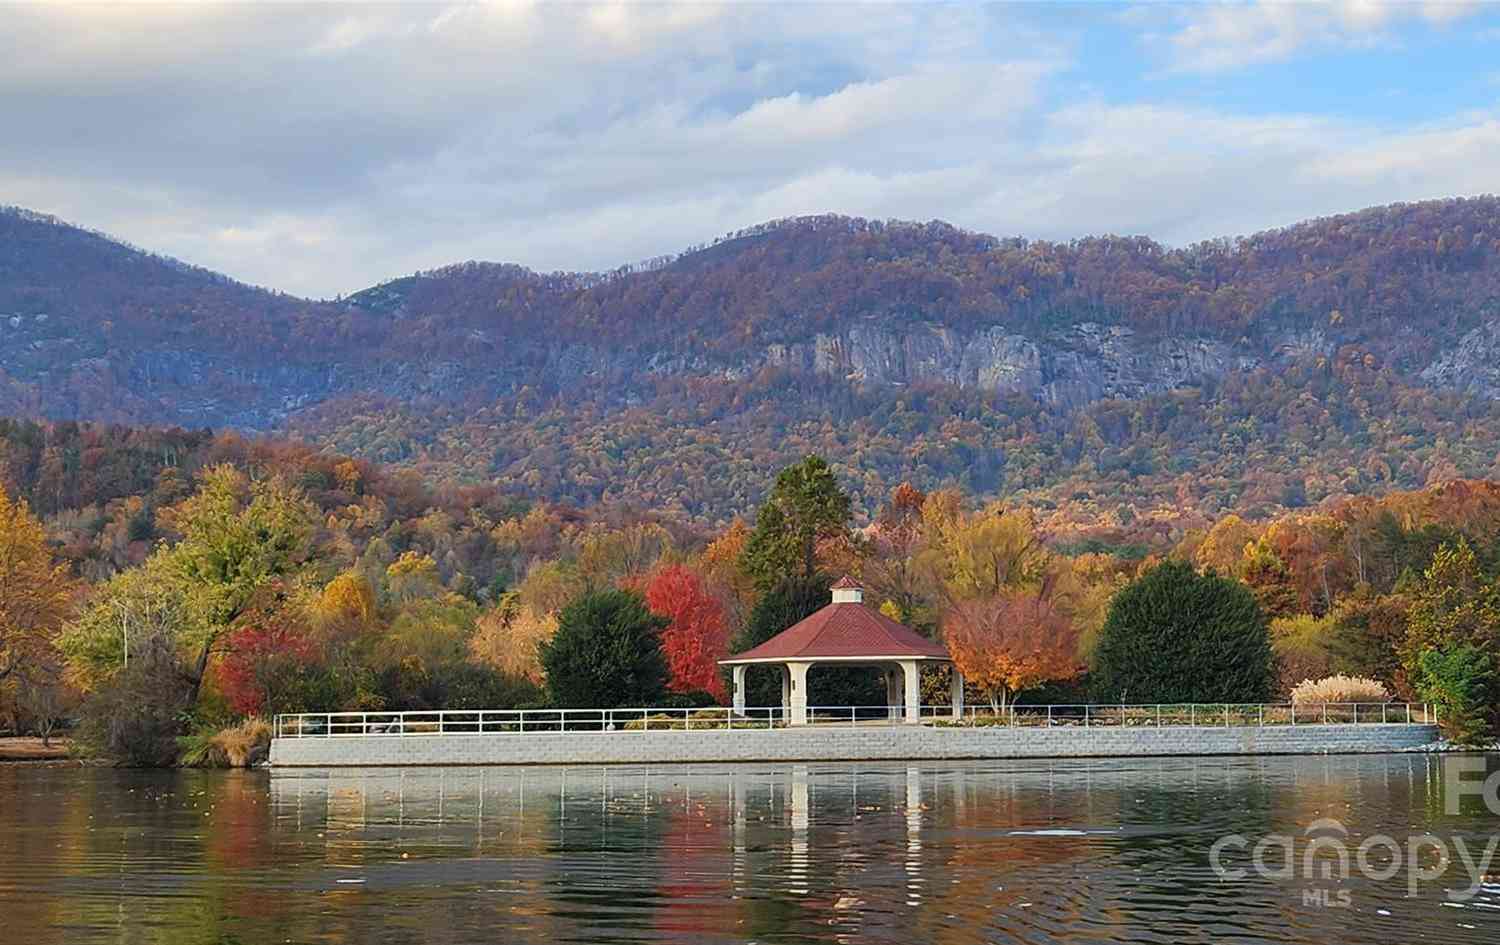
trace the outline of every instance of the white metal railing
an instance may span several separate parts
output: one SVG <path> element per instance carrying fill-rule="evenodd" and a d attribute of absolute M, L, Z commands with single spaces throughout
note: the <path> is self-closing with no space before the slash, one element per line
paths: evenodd
<path fill-rule="evenodd" d="M 748 708 L 738 713 L 725 707 L 683 708 L 546 709 L 520 710 L 429 710 L 398 712 L 350 712 L 283 714 L 275 717 L 274 731 L 275 737 L 304 737 L 513 734 L 548 734 L 582 732 L 613 732 L 726 729 L 763 730 L 787 725 L 786 712 L 779 707 Z"/>
<path fill-rule="evenodd" d="M 395 712 L 349 712 L 282 714 L 274 719 L 274 737 L 307 737 L 529 734 L 717 730 L 746 731 L 784 728 L 790 723 L 790 711 L 781 707 L 753 707 L 740 710 L 717 706 L 691 709 L 648 708 L 492 710 L 442 710 Z M 1259 727 L 1316 724 L 1437 724 L 1435 706 L 1404 703 L 1275 704 L 1183 704 L 1123 705 L 1009 705 L 997 711 L 986 705 L 970 705 L 955 714 L 950 705 L 919 706 L 919 719 L 924 725 L 976 727 Z M 811 706 L 806 709 L 808 725 L 862 726 L 906 724 L 902 706 Z"/>
<path fill-rule="evenodd" d="M 1260 727 L 1322 724 L 1437 724 L 1436 706 L 1406 703 L 1332 703 L 1300 704 L 1164 703 L 1144 704 L 1010 705 L 996 712 L 988 706 L 967 706 L 961 720 L 953 724 L 1014 726 L 1149 727 L 1183 726 L 1192 727 Z"/>

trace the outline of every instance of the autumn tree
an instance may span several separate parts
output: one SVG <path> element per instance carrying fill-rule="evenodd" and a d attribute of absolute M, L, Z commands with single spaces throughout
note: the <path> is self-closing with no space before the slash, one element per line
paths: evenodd
<path fill-rule="evenodd" d="M 683 565 L 671 565 L 660 569 L 652 576 L 644 591 L 647 604 L 653 613 L 670 621 L 660 638 L 669 673 L 667 687 L 671 691 L 683 693 L 698 691 L 707 692 L 722 704 L 727 697 L 718 661 L 728 655 L 728 633 L 722 603 L 710 593 L 703 579 Z"/>
<path fill-rule="evenodd" d="M 809 580 L 818 572 L 817 549 L 819 541 L 844 534 L 851 512 L 850 497 L 843 491 L 827 462 L 820 457 L 809 456 L 800 462 L 780 471 L 769 497 L 758 512 L 755 528 L 746 544 L 742 566 L 762 590 L 768 590 L 781 580 L 791 577 Z"/>
<path fill-rule="evenodd" d="M 1193 560 L 1200 569 L 1207 570 L 1211 569 L 1227 577 L 1237 577 L 1244 564 L 1246 547 L 1255 540 L 1257 530 L 1236 514 L 1228 514 L 1215 523 L 1194 552 Z"/>
<path fill-rule="evenodd" d="M 55 563 L 41 524 L 30 512 L 25 502 L 12 501 L 4 489 L 0 487 L 0 681 L 30 662 L 41 659 L 50 648 L 54 635 L 69 611 L 74 588 L 65 566 Z"/>
<path fill-rule="evenodd" d="M 1263 538 L 1247 547 L 1240 570 L 1244 583 L 1249 587 L 1262 611 L 1269 618 L 1294 616 L 1298 611 L 1298 597 L 1289 572 L 1284 563 L 1267 541 Z"/>
<path fill-rule="evenodd" d="M 1338 624 L 1333 616 L 1316 617 L 1309 614 L 1299 614 L 1291 617 L 1279 617 L 1270 621 L 1269 629 L 1278 672 L 1277 690 L 1279 694 L 1287 694 L 1298 685 L 1308 680 L 1317 680 L 1340 673 L 1344 668 L 1339 660 L 1337 642 Z"/>
<path fill-rule="evenodd" d="M 1369 584 L 1362 584 L 1339 600 L 1330 615 L 1334 622 L 1335 630 L 1331 648 L 1337 664 L 1346 674 L 1378 679 L 1408 698 L 1412 695 L 1411 685 L 1401 661 L 1401 653 L 1407 633 L 1409 600 L 1404 594 L 1378 594 Z"/>
<path fill-rule="evenodd" d="M 408 603 L 419 599 L 433 597 L 442 591 L 442 583 L 437 564 L 431 556 L 414 550 L 408 550 L 387 567 L 385 576 L 386 586 L 393 600 L 403 603 Z"/>
<path fill-rule="evenodd" d="M 1037 591 L 1015 590 L 963 601 L 950 608 L 943 623 L 944 639 L 955 665 L 966 679 L 986 694 L 994 711 L 1004 711 L 1012 697 L 1047 682 L 1077 678 L 1083 669 L 1079 654 L 1079 631 L 1054 595 L 1055 584 L 1048 579 Z"/>
<path fill-rule="evenodd" d="M 322 589 L 313 607 L 313 617 L 329 637 L 336 639 L 353 638 L 372 628 L 377 618 L 376 595 L 370 582 L 361 572 L 350 570 L 338 574 Z"/>
<path fill-rule="evenodd" d="M 552 638 L 557 631 L 558 621 L 555 614 L 539 612 L 520 602 L 518 595 L 512 593 L 504 596 L 501 601 L 481 614 L 476 623 L 475 632 L 469 643 L 470 658 L 512 677 L 527 679 L 538 686 L 545 681 L 539 648 Z"/>
<path fill-rule="evenodd" d="M 1500 648 L 1500 582 L 1483 571 L 1471 543 L 1461 538 L 1456 543 L 1440 547 L 1412 589 L 1405 654 L 1408 670 L 1420 651 L 1440 646 L 1470 643 L 1485 649 Z"/>
<path fill-rule="evenodd" d="M 290 576 L 303 566 L 310 551 L 314 512 L 302 493 L 278 478 L 252 481 L 232 467 L 220 466 L 204 472 L 198 491 L 171 511 L 167 523 L 183 536 L 176 544 L 162 551 L 168 572 L 185 586 L 192 608 L 200 615 L 198 639 L 186 641 L 196 651 L 187 666 L 196 694 L 219 638 L 235 623 L 259 591 L 275 579 Z"/>
<path fill-rule="evenodd" d="M 725 530 L 708 544 L 699 558 L 698 565 L 699 571 L 709 583 L 724 599 L 726 622 L 731 629 L 737 631 L 743 624 L 756 599 L 755 580 L 740 567 L 751 531 L 742 519 L 736 516 Z"/>
<path fill-rule="evenodd" d="M 892 491 L 889 499 L 867 531 L 867 555 L 861 575 L 869 591 L 884 603 L 891 602 L 899 616 L 893 618 L 904 623 L 929 623 L 917 613 L 923 601 L 922 580 L 918 559 L 924 536 L 922 510 L 928 496 L 908 482 L 903 482 Z"/>
<path fill-rule="evenodd" d="M 1043 542 L 1034 518 L 1028 511 L 997 505 L 977 514 L 945 514 L 939 509 L 929 508 L 927 514 L 928 539 L 920 563 L 931 576 L 943 597 L 951 603 L 968 600 L 990 599 L 1016 589 L 1038 587 L 1048 571 L 1051 557 Z"/>
<path fill-rule="evenodd" d="M 571 563 L 553 560 L 534 562 L 516 589 L 519 604 L 537 614 L 555 614 L 584 591 L 588 584 Z"/>
<path fill-rule="evenodd" d="M 254 599 L 271 582 L 293 576 L 303 568 L 310 551 L 314 515 L 303 495 L 279 478 L 253 481 L 230 466 L 217 466 L 204 472 L 197 492 L 162 515 L 163 525 L 179 537 L 176 543 L 158 548 L 141 568 L 121 574 L 94 597 L 86 611 L 67 630 L 62 641 L 76 670 L 96 685 L 129 663 L 137 645 L 157 645 L 158 639 L 181 657 L 180 667 L 194 702 L 214 652 Z"/>
<path fill-rule="evenodd" d="M 643 575 L 660 558 L 672 548 L 671 536 L 662 526 L 654 523 L 638 523 L 615 529 L 597 526 L 585 533 L 580 542 L 577 557 L 577 569 L 586 582 L 597 587 L 610 586 L 628 578 Z"/>
<path fill-rule="evenodd" d="M 157 659 L 163 651 L 182 654 L 186 641 L 202 639 L 208 634 L 201 628 L 202 613 L 191 602 L 187 587 L 170 571 L 166 557 L 157 553 L 140 567 L 119 573 L 94 590 L 87 607 L 65 626 L 58 643 L 66 657 L 70 675 L 86 692 L 103 688 L 116 673 L 128 668 L 139 651 L 150 649 Z"/>
<path fill-rule="evenodd" d="M 331 711 L 338 708 L 331 685 L 324 685 L 323 697 L 293 702 L 293 695 L 298 689 L 307 690 L 306 671 L 318 656 L 317 647 L 309 628 L 302 602 L 291 598 L 288 587 L 272 585 L 264 589 L 227 635 L 223 655 L 214 665 L 214 677 L 220 691 L 235 712 L 244 715 L 282 711 Z"/>

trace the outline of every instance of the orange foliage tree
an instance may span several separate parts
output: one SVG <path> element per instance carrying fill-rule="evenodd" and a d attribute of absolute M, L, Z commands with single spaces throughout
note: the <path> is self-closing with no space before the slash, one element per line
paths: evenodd
<path fill-rule="evenodd" d="M 960 673 L 985 693 L 993 709 L 1001 712 L 1015 695 L 1044 683 L 1075 678 L 1081 671 L 1078 629 L 1053 598 L 1049 581 L 1038 591 L 1020 590 L 959 602 L 949 610 L 944 627 L 946 645 Z"/>
<path fill-rule="evenodd" d="M 55 564 L 41 524 L 24 502 L 12 502 L 4 489 L 0 487 L 0 680 L 42 655 L 50 646 L 51 639 L 70 608 L 74 587 L 65 565 Z"/>
<path fill-rule="evenodd" d="M 672 621 L 661 635 L 662 649 L 669 668 L 668 689 L 677 692 L 705 691 L 722 703 L 727 697 L 717 661 L 728 654 L 729 633 L 722 603 L 709 589 L 702 578 L 684 566 L 670 565 L 657 571 L 646 586 L 645 596 L 651 612 Z"/>

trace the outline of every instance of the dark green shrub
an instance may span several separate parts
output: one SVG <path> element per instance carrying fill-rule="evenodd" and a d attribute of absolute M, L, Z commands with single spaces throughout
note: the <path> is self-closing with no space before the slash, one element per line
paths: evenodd
<path fill-rule="evenodd" d="M 593 707 L 648 706 L 657 704 L 664 694 L 668 670 L 660 647 L 660 634 L 669 621 L 650 612 L 640 594 L 622 590 L 590 591 L 565 607 L 559 616 L 559 626 L 553 638 L 540 647 L 541 661 L 546 672 L 549 700 L 556 707 Z"/>
<path fill-rule="evenodd" d="M 541 695 L 541 689 L 527 679 L 508 676 L 490 667 L 469 663 L 442 666 L 431 675 L 432 695 L 438 697 L 434 707 L 446 709 L 506 709 L 535 702 Z"/>
<path fill-rule="evenodd" d="M 704 691 L 699 690 L 683 693 L 669 693 L 657 702 L 656 706 L 664 708 L 683 709 L 703 708 L 717 706 L 718 702 L 714 696 Z"/>
<path fill-rule="evenodd" d="M 1274 681 L 1273 660 L 1266 620 L 1248 587 L 1210 573 L 1201 575 L 1185 563 L 1169 562 L 1159 565 L 1121 590 L 1113 600 L 1100 636 L 1090 677 L 1095 699 L 1106 702 L 1153 703 L 1265 702 L 1270 698 Z"/>

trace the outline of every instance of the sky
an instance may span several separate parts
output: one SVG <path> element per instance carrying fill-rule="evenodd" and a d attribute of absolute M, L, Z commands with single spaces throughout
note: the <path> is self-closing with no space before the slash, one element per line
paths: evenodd
<path fill-rule="evenodd" d="M 1061 239 L 1101 233 L 1149 236 L 1172 245 L 1251 232 L 1378 204 L 1500 191 L 1500 3 L 908 3 L 504 3 L 16 3 L 0 12 L 0 203 L 28 207 L 265 287 L 328 298 L 415 271 L 471 259 L 514 262 L 540 270 L 600 270 L 672 252 L 769 219 L 829 212 L 877 218 L 936 219 L 993 235 Z"/>

